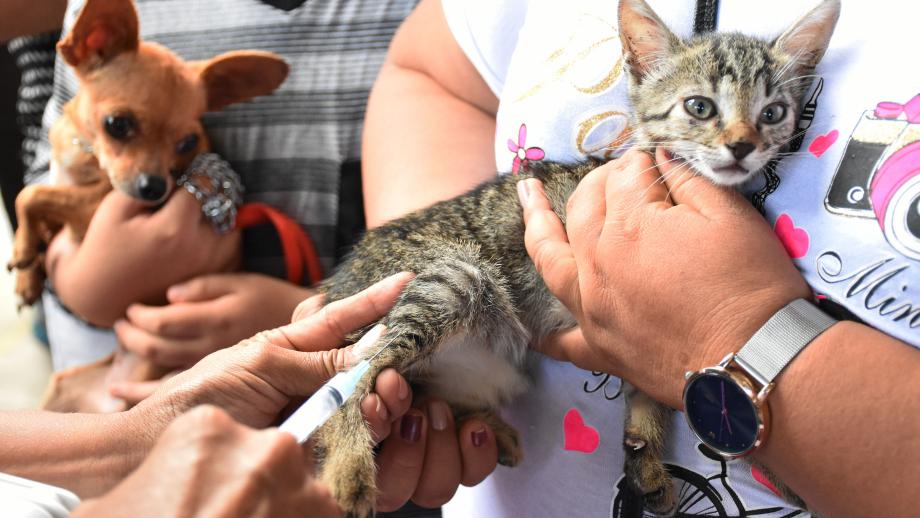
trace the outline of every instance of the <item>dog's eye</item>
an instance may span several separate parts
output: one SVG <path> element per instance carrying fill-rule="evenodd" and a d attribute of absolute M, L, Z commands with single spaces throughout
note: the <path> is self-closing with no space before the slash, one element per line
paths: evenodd
<path fill-rule="evenodd" d="M 783 120 L 786 114 L 786 106 L 782 103 L 777 102 L 769 105 L 762 110 L 760 117 L 760 122 L 767 124 L 775 124 Z"/>
<path fill-rule="evenodd" d="M 133 116 L 127 115 L 110 115 L 105 117 L 103 124 L 105 130 L 108 135 L 117 140 L 126 140 L 134 136 L 137 130 L 137 123 Z"/>
<path fill-rule="evenodd" d="M 706 120 L 711 118 L 716 115 L 716 110 L 715 103 L 711 100 L 705 97 L 692 97 L 685 100 L 684 103 L 685 110 L 692 116 L 701 120 Z"/>
<path fill-rule="evenodd" d="M 196 149 L 198 145 L 199 139 L 197 134 L 190 134 L 179 141 L 177 145 L 176 150 L 178 154 L 185 154 L 190 152 Z"/>

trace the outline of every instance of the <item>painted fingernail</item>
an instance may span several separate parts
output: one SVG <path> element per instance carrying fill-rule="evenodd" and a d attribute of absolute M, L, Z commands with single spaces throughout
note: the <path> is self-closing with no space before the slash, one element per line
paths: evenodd
<path fill-rule="evenodd" d="M 421 437 L 422 428 L 422 415 L 415 413 L 408 413 L 402 419 L 400 433 L 403 440 L 410 443 L 415 443 L 419 441 Z"/>
<path fill-rule="evenodd" d="M 483 426 L 479 429 L 471 432 L 471 441 L 474 447 L 481 447 L 486 441 L 488 437 L 488 432 Z"/>
<path fill-rule="evenodd" d="M 409 396 L 410 391 L 409 390 L 409 386 L 406 380 L 400 375 L 398 379 L 398 390 L 397 395 L 400 401 L 406 400 Z"/>
<path fill-rule="evenodd" d="M 389 412 L 385 405 L 384 405 L 380 396 L 375 394 L 374 396 L 376 400 L 376 409 L 375 409 L 379 419 L 383 421 L 387 421 L 389 417 Z"/>
<path fill-rule="evenodd" d="M 429 415 L 431 420 L 431 424 L 434 429 L 438 431 L 443 431 L 447 429 L 449 422 L 448 412 L 451 412 L 446 403 L 439 401 L 434 401 L 429 404 Z"/>

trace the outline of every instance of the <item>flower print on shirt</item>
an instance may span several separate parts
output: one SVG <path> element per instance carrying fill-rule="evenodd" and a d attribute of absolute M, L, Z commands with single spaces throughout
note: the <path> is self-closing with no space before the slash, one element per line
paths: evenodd
<path fill-rule="evenodd" d="M 517 142 L 511 139 L 507 140 L 508 149 L 515 154 L 511 170 L 512 174 L 517 174 L 522 170 L 527 167 L 530 161 L 537 161 L 542 160 L 545 156 L 544 150 L 538 147 L 526 148 L 526 141 L 527 133 L 526 124 L 522 123 L 519 129 Z"/>

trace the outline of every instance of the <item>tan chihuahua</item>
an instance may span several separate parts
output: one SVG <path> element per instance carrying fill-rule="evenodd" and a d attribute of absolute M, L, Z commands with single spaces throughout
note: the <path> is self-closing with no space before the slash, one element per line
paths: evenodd
<path fill-rule="evenodd" d="M 36 185 L 24 188 L 15 201 L 20 225 L 15 235 L 14 254 L 8 268 L 18 268 L 16 290 L 23 303 L 31 304 L 40 296 L 45 275 L 41 250 L 59 229 L 67 227 L 78 240 L 84 236 L 92 216 L 107 193 L 113 188 L 154 207 L 166 200 L 175 186 L 175 180 L 198 154 L 208 150 L 209 143 L 200 120 L 205 112 L 218 110 L 228 105 L 272 92 L 287 78 L 288 66 L 279 56 L 268 52 L 248 51 L 229 52 L 205 61 L 186 62 L 161 45 L 140 40 L 138 16 L 132 0 L 87 0 L 70 32 L 57 45 L 60 56 L 75 69 L 80 85 L 78 94 L 64 106 L 63 114 L 50 130 L 53 185 Z M 155 379 L 164 373 L 153 363 L 123 351 L 98 362 L 57 372 L 52 378 L 42 406 L 56 411 L 118 411 L 105 388 L 109 381 Z"/>
<path fill-rule="evenodd" d="M 112 187 L 153 206 L 162 203 L 172 192 L 176 178 L 198 154 L 210 147 L 200 119 L 205 112 L 218 110 L 228 105 L 272 92 L 287 78 L 288 66 L 279 56 L 268 52 L 250 51 L 229 52 L 205 61 L 186 62 L 161 45 L 140 40 L 138 17 L 132 0 L 87 0 L 70 32 L 56 46 L 61 57 L 76 70 L 80 85 L 77 95 L 64 106 L 63 113 L 49 133 L 52 149 L 51 173 L 54 185 L 35 185 L 24 188 L 15 201 L 19 223 L 9 268 L 18 268 L 16 291 L 24 304 L 31 304 L 40 296 L 44 277 L 40 250 L 59 229 L 68 226 L 77 240 L 83 237 L 93 213 Z"/>

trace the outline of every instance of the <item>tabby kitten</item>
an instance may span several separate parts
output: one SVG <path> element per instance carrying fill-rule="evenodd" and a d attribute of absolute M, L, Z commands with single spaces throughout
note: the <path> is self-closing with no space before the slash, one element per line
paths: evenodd
<path fill-rule="evenodd" d="M 536 162 L 521 177 L 503 176 L 467 193 L 369 231 L 336 273 L 321 285 L 328 302 L 345 298 L 396 272 L 408 270 L 417 273 L 383 322 L 388 328 L 386 335 L 366 351 L 368 358 L 383 347 L 355 394 L 319 433 L 317 443 L 323 477 L 343 509 L 356 516 L 372 514 L 376 493 L 373 441 L 358 404 L 382 368 L 395 367 L 413 383 L 417 392 L 442 398 L 451 405 L 459 424 L 473 416 L 486 420 L 495 431 L 501 463 L 512 467 L 522 459 L 517 432 L 498 417 L 497 409 L 528 388 L 529 344 L 576 324 L 571 315 L 547 289 L 526 252 L 516 182 L 523 177 L 540 178 L 554 210 L 564 222 L 566 201 L 581 179 L 600 163 L 561 164 Z M 638 147 L 662 146 L 690 163 L 696 172 L 721 185 L 736 185 L 746 181 L 778 155 L 793 136 L 800 106 L 812 71 L 825 52 L 839 13 L 839 0 L 825 0 L 772 43 L 737 34 L 708 34 L 685 40 L 677 38 L 643 0 L 619 0 L 619 28 L 630 85 Z M 634 389 L 628 389 L 625 439 L 627 480 L 633 489 L 645 495 L 648 509 L 661 514 L 673 513 L 676 500 L 670 480 L 660 459 L 669 411 Z"/>

